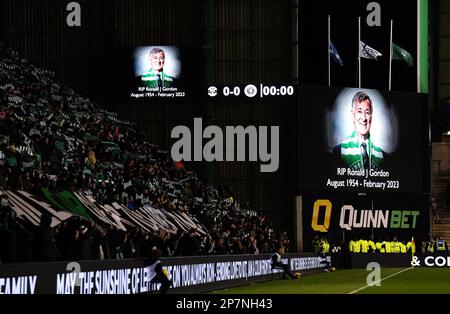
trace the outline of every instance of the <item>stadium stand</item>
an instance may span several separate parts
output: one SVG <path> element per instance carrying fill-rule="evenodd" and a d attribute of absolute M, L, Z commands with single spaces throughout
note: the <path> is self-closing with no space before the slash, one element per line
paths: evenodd
<path fill-rule="evenodd" d="M 228 188 L 205 186 L 196 174 L 186 169 L 182 163 L 174 163 L 167 152 L 147 142 L 134 124 L 120 120 L 116 113 L 105 111 L 99 105 L 57 82 L 54 73 L 34 66 L 12 49 L 1 49 L 0 54 L 0 181 L 1 194 L 0 263 L 79 259 L 116 259 L 145 256 L 154 247 L 160 248 L 165 256 L 184 256 L 210 254 L 254 254 L 271 252 L 280 245 L 289 246 L 287 232 L 276 233 L 268 218 L 241 207 Z"/>
<path fill-rule="evenodd" d="M 436 200 L 436 209 L 439 216 L 440 223 L 437 223 L 433 216 L 431 217 L 432 225 L 432 236 L 442 236 L 447 243 L 450 241 L 450 209 L 449 205 L 450 193 L 450 165 L 449 161 L 450 143 L 446 142 L 440 143 L 432 143 L 432 154 L 433 158 L 432 163 L 432 193 Z M 432 210 L 432 215 L 436 214 Z"/>

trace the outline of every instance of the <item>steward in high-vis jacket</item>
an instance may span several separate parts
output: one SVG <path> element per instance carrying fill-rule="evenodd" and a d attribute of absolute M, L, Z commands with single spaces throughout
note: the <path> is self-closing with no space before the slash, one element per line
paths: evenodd
<path fill-rule="evenodd" d="M 435 251 L 436 242 L 432 239 L 428 242 L 427 247 L 427 252 L 430 253 L 434 253 Z"/>
<path fill-rule="evenodd" d="M 376 252 L 376 246 L 373 240 L 371 238 L 369 241 L 368 239 L 369 252 L 373 253 Z"/>
<path fill-rule="evenodd" d="M 355 242 L 353 239 L 349 241 L 349 252 L 352 253 L 354 252 Z"/>
<path fill-rule="evenodd" d="M 445 240 L 441 237 L 436 241 L 436 247 L 437 253 L 446 253 L 448 250 L 447 244 Z"/>
<path fill-rule="evenodd" d="M 362 239 L 358 241 L 360 244 L 361 249 L 361 253 L 368 253 L 369 248 L 368 241 L 364 239 Z"/>
<path fill-rule="evenodd" d="M 383 242 L 379 242 L 379 241 L 375 243 L 375 245 L 377 252 L 381 253 L 385 253 L 386 252 L 385 248 L 385 244 Z"/>
<path fill-rule="evenodd" d="M 413 254 L 417 253 L 416 252 L 416 248 L 414 240 L 413 239 L 409 241 L 406 245 L 406 249 L 409 253 L 409 251 Z"/>
<path fill-rule="evenodd" d="M 320 253 L 327 254 L 328 254 L 330 249 L 330 245 L 326 239 L 324 238 L 322 238 L 320 242 L 320 246 L 319 244 L 320 249 Z"/>

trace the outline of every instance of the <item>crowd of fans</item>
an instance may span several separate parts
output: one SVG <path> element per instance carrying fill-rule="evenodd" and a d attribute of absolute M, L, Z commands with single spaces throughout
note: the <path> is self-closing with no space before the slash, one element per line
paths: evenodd
<path fill-rule="evenodd" d="M 53 73 L 32 65 L 13 50 L 0 48 L 0 187 L 1 191 L 14 190 L 23 190 L 39 196 L 43 187 L 55 191 L 68 190 L 92 196 L 100 204 L 117 202 L 132 210 L 144 205 L 169 211 L 180 211 L 195 216 L 209 233 L 203 237 L 195 230 L 173 234 L 160 230 L 150 233 L 137 228 L 131 228 L 126 232 L 95 222 L 76 217 L 51 228 L 51 216 L 42 215 L 40 227 L 31 227 L 24 221 L 16 218 L 14 212 L 8 204 L 6 193 L 2 193 L 0 209 L 0 262 L 44 261 L 50 260 L 127 258 L 145 256 L 155 246 L 161 249 L 165 256 L 182 256 L 212 254 L 254 254 L 272 252 L 281 244 L 289 249 L 289 240 L 286 232 L 276 232 L 266 217 L 244 209 L 234 198 L 231 188 L 216 188 L 204 185 L 194 173 L 186 169 L 182 163 L 174 163 L 167 152 L 147 142 L 143 133 L 134 124 L 118 119 L 116 114 L 102 109 L 95 103 L 56 81 Z"/>

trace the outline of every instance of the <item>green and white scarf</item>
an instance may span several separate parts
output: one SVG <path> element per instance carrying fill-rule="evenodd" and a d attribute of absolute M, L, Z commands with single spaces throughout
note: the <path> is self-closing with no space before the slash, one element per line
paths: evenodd
<path fill-rule="evenodd" d="M 346 163 L 349 168 L 353 170 L 357 170 L 364 169 L 361 153 L 360 145 L 355 131 L 353 131 L 352 135 L 345 140 L 341 144 L 341 159 Z M 383 160 L 383 154 L 382 149 L 374 145 L 370 137 L 369 136 L 368 143 L 368 150 L 367 152 L 369 157 L 370 167 L 371 169 L 380 170 L 380 165 Z"/>

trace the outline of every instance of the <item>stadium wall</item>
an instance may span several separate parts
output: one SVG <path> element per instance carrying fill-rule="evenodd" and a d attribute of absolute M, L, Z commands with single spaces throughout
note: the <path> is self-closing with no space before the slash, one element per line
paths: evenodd
<path fill-rule="evenodd" d="M 211 83 L 230 86 L 261 83 L 272 84 L 292 84 L 292 12 L 292 1 L 282 1 L 276 0 L 256 1 L 240 0 L 236 1 L 216 0 L 213 3 L 212 22 L 212 64 Z M 292 174 L 297 169 L 294 150 L 295 143 L 290 142 L 295 131 L 295 119 L 292 119 L 296 111 L 296 103 L 284 103 L 278 99 L 271 101 L 262 99 L 258 102 L 240 101 L 225 99 L 207 105 L 207 113 L 211 123 L 222 127 L 226 125 L 276 125 L 280 126 L 280 168 L 275 173 L 260 173 L 258 163 L 212 163 L 207 170 L 211 183 L 231 186 L 237 199 L 244 203 L 248 202 L 251 209 L 270 216 L 274 219 L 274 225 L 291 230 L 295 228 L 294 210 L 295 190 L 292 188 L 295 184 Z M 293 233 L 289 236 L 294 239 Z"/>
<path fill-rule="evenodd" d="M 439 84 L 438 82 L 439 97 L 439 101 L 449 100 L 450 96 L 450 80 L 448 74 L 450 70 L 450 2 L 443 0 L 439 0 L 438 10 L 439 18 L 439 39 L 440 49 L 439 53 L 438 66 Z M 450 121 L 448 121 L 449 126 L 450 125 Z"/>

